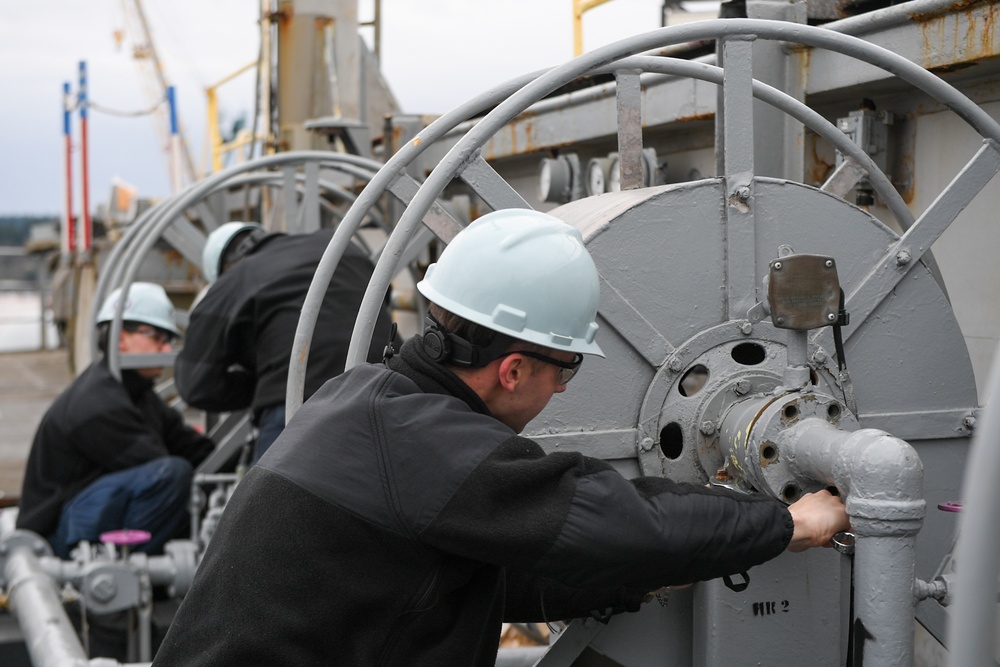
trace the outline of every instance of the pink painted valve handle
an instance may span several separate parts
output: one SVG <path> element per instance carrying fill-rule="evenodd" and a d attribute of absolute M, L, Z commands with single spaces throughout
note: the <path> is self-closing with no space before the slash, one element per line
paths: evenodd
<path fill-rule="evenodd" d="M 938 509 L 943 511 L 950 512 L 961 512 L 963 504 L 962 501 L 946 501 L 948 502 L 943 502 L 938 505 Z"/>
<path fill-rule="evenodd" d="M 127 529 L 105 532 L 100 535 L 100 539 L 102 543 L 110 543 L 119 546 L 128 546 L 142 544 L 148 542 L 151 538 L 151 534 L 147 531 Z"/>

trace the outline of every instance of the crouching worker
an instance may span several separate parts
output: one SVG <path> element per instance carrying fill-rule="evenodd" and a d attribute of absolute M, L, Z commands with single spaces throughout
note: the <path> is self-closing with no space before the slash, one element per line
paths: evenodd
<path fill-rule="evenodd" d="M 808 495 L 790 508 L 775 500 L 654 477 L 628 480 L 605 462 L 572 452 L 546 454 L 536 442 L 518 435 L 556 393 L 565 392 L 586 355 L 604 356 L 595 338 L 600 277 L 578 230 L 547 214 L 528 210 L 505 210 L 484 215 L 456 236 L 417 287 L 433 304 L 425 333 L 410 339 L 384 365 L 360 365 L 329 381 L 301 407 L 269 450 L 238 486 L 153 665 L 495 665 L 502 621 L 539 622 L 638 609 L 645 595 L 655 589 L 738 573 L 783 553 L 827 543 L 849 524 L 842 502 L 825 491 Z"/>
<path fill-rule="evenodd" d="M 133 529 L 151 532 L 152 540 L 134 548 L 149 553 L 160 553 L 166 541 L 177 536 L 189 525 L 187 508 L 193 468 L 213 450 L 213 442 L 184 424 L 181 414 L 169 407 L 154 391 L 154 382 L 163 368 L 122 369 L 119 382 L 107 367 L 110 325 L 118 306 L 121 289 L 111 292 L 100 310 L 97 323 L 100 349 L 104 356 L 91 364 L 53 402 L 39 425 L 28 457 L 16 527 L 31 530 L 47 538 L 57 555 L 65 559 L 80 540 L 97 541 L 103 532 L 119 529 Z M 151 283 L 133 283 L 128 291 L 118 349 L 122 354 L 148 354 L 171 351 L 171 343 L 178 335 L 174 308 L 162 287 Z"/>

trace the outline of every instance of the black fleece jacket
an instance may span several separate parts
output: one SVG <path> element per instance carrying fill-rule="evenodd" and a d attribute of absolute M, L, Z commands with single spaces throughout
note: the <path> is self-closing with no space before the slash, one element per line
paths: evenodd
<path fill-rule="evenodd" d="M 793 525 L 786 509 L 776 501 L 654 479 L 627 480 L 604 462 L 574 453 L 549 454 L 492 417 L 484 403 L 458 377 L 425 358 L 417 336 L 385 367 L 361 365 L 326 383 L 296 414 L 277 441 L 237 488 L 153 665 L 434 665 L 491 666 L 495 663 L 501 622 L 554 620 L 583 616 L 595 610 L 636 610 L 645 592 L 669 584 L 712 578 L 746 569 L 780 554 L 790 539 Z"/>
<path fill-rule="evenodd" d="M 285 403 L 290 355 L 299 318 L 312 278 L 335 230 L 323 229 L 309 234 L 268 234 L 249 254 L 221 275 L 194 309 L 173 372 L 179 393 L 189 405 L 215 413 L 252 407 L 256 411 Z M 309 354 L 304 394 L 306 399 L 327 380 L 343 371 L 356 316 L 374 268 L 366 253 L 353 242 L 347 248 L 334 273 L 319 312 Z M 387 308 L 382 309 L 373 334 L 369 360 L 379 361 L 389 336 L 391 322 Z"/>
<path fill-rule="evenodd" d="M 102 359 L 93 363 L 58 396 L 44 416 L 36 432 L 27 463 L 16 527 L 29 529 L 46 537 L 56 529 L 64 503 L 101 476 L 140 465 L 157 458 L 172 455 L 183 457 L 196 466 L 213 450 L 213 442 L 184 424 L 183 417 L 155 394 L 152 380 L 144 379 L 133 370 L 123 370 L 121 383 L 112 375 L 106 361 Z"/>

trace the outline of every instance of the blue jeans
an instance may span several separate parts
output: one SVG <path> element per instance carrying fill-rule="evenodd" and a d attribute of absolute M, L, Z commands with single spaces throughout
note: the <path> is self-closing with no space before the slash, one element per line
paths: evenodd
<path fill-rule="evenodd" d="M 187 505 L 189 499 L 193 472 L 192 465 L 185 459 L 168 455 L 135 467 L 102 476 L 64 504 L 57 531 L 48 539 L 57 555 L 65 559 L 77 542 L 84 540 L 96 542 L 103 532 L 122 529 L 144 530 L 152 534 L 150 542 L 134 546 L 131 550 L 154 554 L 161 553 L 166 542 L 179 534 L 189 521 Z"/>
<path fill-rule="evenodd" d="M 257 439 L 255 444 L 252 463 L 256 463 L 284 429 L 286 412 L 285 404 L 263 409 L 258 418 L 257 428 L 258 432 Z"/>

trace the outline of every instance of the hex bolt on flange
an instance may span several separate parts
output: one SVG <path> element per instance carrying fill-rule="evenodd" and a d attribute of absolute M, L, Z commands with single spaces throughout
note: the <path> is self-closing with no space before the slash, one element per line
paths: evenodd
<path fill-rule="evenodd" d="M 113 599 L 117 591 L 117 585 L 113 577 L 107 574 L 102 574 L 95 577 L 90 584 L 90 591 L 95 600 L 102 603 L 106 603 Z"/>

